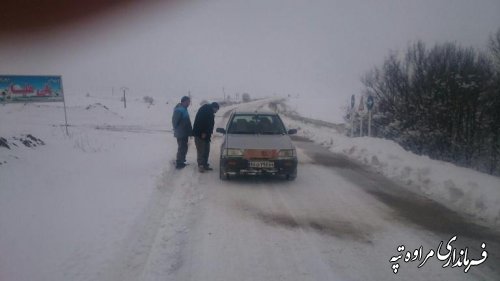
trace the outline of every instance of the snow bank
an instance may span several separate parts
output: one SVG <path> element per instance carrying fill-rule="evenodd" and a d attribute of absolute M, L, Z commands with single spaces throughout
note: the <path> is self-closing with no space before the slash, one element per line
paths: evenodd
<path fill-rule="evenodd" d="M 500 226 L 500 178 L 486 174 L 470 169 L 457 166 L 443 161 L 433 160 L 426 156 L 419 156 L 405 150 L 393 141 L 373 138 L 364 137 L 351 139 L 337 138 L 329 149 L 335 152 L 339 152 L 373 167 L 387 176 L 404 183 L 410 188 L 417 188 L 420 192 L 458 212 L 467 214 L 480 221 L 482 224 Z"/>
<path fill-rule="evenodd" d="M 471 217 L 483 225 L 500 227 L 500 178 L 486 174 L 470 169 L 461 167 L 445 162 L 431 159 L 426 156 L 420 156 L 405 150 L 395 142 L 383 139 L 365 137 L 349 138 L 332 128 L 312 125 L 283 116 L 285 122 L 289 128 L 298 128 L 298 134 L 309 138 L 327 147 L 333 152 L 345 154 L 350 158 L 370 166 L 390 178 L 402 183 L 405 187 L 420 192 L 429 198 L 439 202 L 453 210 Z"/>

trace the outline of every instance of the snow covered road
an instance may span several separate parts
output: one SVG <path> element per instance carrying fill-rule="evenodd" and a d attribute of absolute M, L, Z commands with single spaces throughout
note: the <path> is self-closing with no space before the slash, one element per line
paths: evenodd
<path fill-rule="evenodd" d="M 174 199 L 170 198 L 171 205 L 162 207 L 165 214 L 147 257 L 141 266 L 140 274 L 124 274 L 112 280 L 408 280 L 496 280 L 498 276 L 498 234 L 487 229 L 465 222 L 460 216 L 437 204 L 409 192 L 383 177 L 343 157 L 301 138 L 295 138 L 299 151 L 299 177 L 292 182 L 269 178 L 240 178 L 221 182 L 216 171 L 199 175 L 194 164 L 181 171 L 168 172 L 165 185 L 173 189 Z M 395 274 L 388 259 L 397 254 L 398 245 L 405 245 L 409 251 L 423 246 L 425 254 L 431 249 L 435 250 L 441 240 L 447 242 L 455 234 L 458 238 L 456 246 L 469 247 L 473 257 L 480 258 L 480 244 L 486 241 L 490 254 L 488 262 L 465 273 L 462 268 L 442 268 L 443 262 L 434 258 L 417 269 L 418 263 L 400 263 L 399 273 Z M 212 142 L 211 163 L 217 166 L 221 139 L 220 135 Z M 192 146 L 189 159 L 195 158 Z M 221 118 L 219 125 L 225 124 L 226 118 Z M 132 259 L 138 255 L 131 252 Z"/>

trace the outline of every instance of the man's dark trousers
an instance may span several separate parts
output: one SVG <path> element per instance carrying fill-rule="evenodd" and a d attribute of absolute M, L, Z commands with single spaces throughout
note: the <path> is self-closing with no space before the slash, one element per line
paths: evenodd
<path fill-rule="evenodd" d="M 203 139 L 199 137 L 195 137 L 195 143 L 197 150 L 197 162 L 199 166 L 204 166 L 204 167 L 208 166 L 208 160 L 210 149 L 210 141 L 207 139 Z"/>
<path fill-rule="evenodd" d="M 181 138 L 177 138 L 178 147 L 176 163 L 177 165 L 182 164 L 186 161 L 186 156 L 188 149 L 188 137 L 185 137 Z"/>

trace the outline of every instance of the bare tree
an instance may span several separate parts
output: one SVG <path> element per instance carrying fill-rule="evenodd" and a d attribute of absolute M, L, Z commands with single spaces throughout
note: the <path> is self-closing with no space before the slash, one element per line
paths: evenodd
<path fill-rule="evenodd" d="M 367 73 L 362 80 L 365 87 L 365 94 L 375 96 L 376 104 L 374 110 L 373 123 L 377 135 L 395 140 L 407 149 L 436 158 L 469 166 L 480 166 L 484 163 L 485 155 L 490 155 L 495 148 L 491 147 L 492 142 L 498 146 L 498 136 L 491 133 L 498 131 L 498 106 L 496 111 L 492 108 L 493 101 L 498 100 L 498 86 L 492 85 L 494 78 L 493 64 L 487 55 L 472 48 L 465 48 L 453 43 L 440 44 L 428 49 L 423 42 L 416 42 L 409 47 L 403 56 L 396 52 L 391 52 L 381 67 L 376 67 Z M 490 43 L 492 52 L 500 50 L 500 31 L 496 40 Z M 491 161 L 498 163 L 498 157 Z"/>

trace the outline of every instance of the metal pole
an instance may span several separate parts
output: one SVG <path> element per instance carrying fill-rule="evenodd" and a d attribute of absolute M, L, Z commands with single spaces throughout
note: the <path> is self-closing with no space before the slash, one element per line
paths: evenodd
<path fill-rule="evenodd" d="M 368 137 L 371 137 L 371 123 L 372 113 L 370 109 L 368 112 Z"/>
<path fill-rule="evenodd" d="M 354 111 L 351 107 L 351 137 L 354 137 Z"/>
<path fill-rule="evenodd" d="M 123 90 L 123 96 L 124 108 L 126 108 L 126 90 L 129 90 L 127 89 L 129 88 L 125 87 L 120 88 Z"/>
<path fill-rule="evenodd" d="M 355 102 L 355 94 L 351 95 L 350 113 L 351 115 L 351 137 L 354 137 L 354 120 L 355 112 L 354 108 Z"/>
<path fill-rule="evenodd" d="M 65 128 L 67 136 L 69 136 L 68 128 L 67 115 L 66 105 L 65 100 L 63 86 L 62 77 L 60 77 L 61 88 L 61 92 L 63 96 L 64 113 L 65 117 Z"/>
<path fill-rule="evenodd" d="M 364 136 L 363 135 L 363 117 L 361 113 L 360 115 L 360 137 Z"/>

